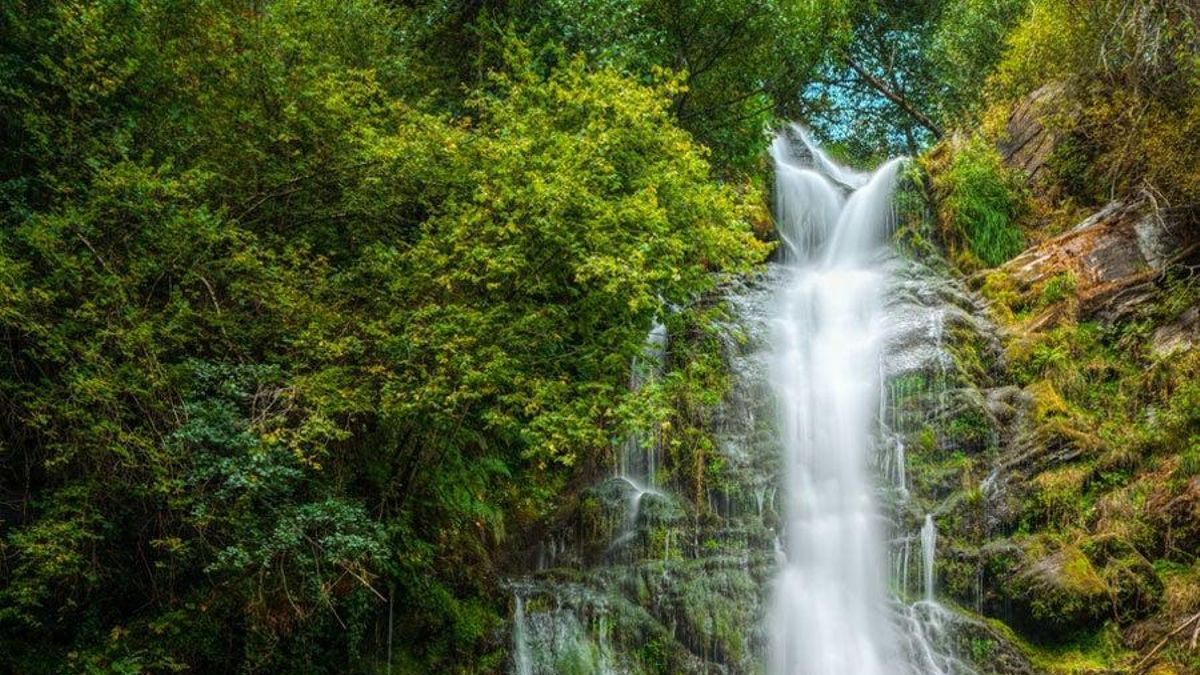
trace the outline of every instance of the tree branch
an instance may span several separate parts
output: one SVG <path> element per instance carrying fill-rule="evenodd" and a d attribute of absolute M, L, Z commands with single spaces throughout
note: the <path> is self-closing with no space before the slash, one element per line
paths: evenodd
<path fill-rule="evenodd" d="M 932 121 L 929 117 L 920 111 L 902 95 L 894 91 L 884 82 L 867 71 L 847 55 L 844 58 L 848 66 L 871 87 L 897 106 L 917 123 L 932 133 L 935 138 L 941 138 L 943 133 L 939 126 Z"/>
<path fill-rule="evenodd" d="M 1143 667 L 1172 637 L 1185 629 L 1194 622 L 1200 621 L 1200 613 L 1196 613 L 1189 618 L 1165 636 L 1142 658 L 1134 668 L 1134 672 L 1142 672 Z M 1196 635 L 1193 634 L 1191 645 L 1194 649 L 1196 642 Z M 1197 623 L 1198 629 L 1200 631 L 1200 623 Z"/>

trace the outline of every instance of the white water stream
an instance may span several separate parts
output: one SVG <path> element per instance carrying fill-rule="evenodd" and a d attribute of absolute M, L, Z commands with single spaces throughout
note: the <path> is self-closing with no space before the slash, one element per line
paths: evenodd
<path fill-rule="evenodd" d="M 937 532 L 931 516 L 927 514 L 921 531 L 922 553 L 925 600 L 930 603 L 934 602 L 935 594 L 935 585 L 934 568 Z"/>
<path fill-rule="evenodd" d="M 778 135 L 771 149 L 776 165 L 776 217 L 791 278 L 781 290 L 775 325 L 776 353 L 772 379 L 779 405 L 779 425 L 787 470 L 786 561 L 775 583 L 770 619 L 770 672 L 776 675 L 878 675 L 895 672 L 900 643 L 887 611 L 882 533 L 869 468 L 881 388 L 879 360 L 885 334 L 881 306 L 888 273 L 883 255 L 892 217 L 892 194 L 901 160 L 890 160 L 868 177 L 843 168 L 818 149 L 800 128 Z"/>
<path fill-rule="evenodd" d="M 515 594 L 514 599 L 515 603 L 512 632 L 512 643 L 514 645 L 513 662 L 514 675 L 533 675 L 533 667 L 526 632 L 526 622 L 524 610 L 524 600 L 520 594 Z"/>

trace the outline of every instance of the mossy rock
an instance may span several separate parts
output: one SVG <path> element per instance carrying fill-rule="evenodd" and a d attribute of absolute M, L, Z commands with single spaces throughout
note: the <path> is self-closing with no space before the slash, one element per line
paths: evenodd
<path fill-rule="evenodd" d="M 1110 561 L 1101 571 L 1101 575 L 1105 582 L 1112 590 L 1119 612 L 1119 620 L 1122 624 L 1148 616 L 1158 609 L 1162 595 L 1163 587 L 1151 563 L 1139 555 L 1135 555 Z"/>
<path fill-rule="evenodd" d="M 1019 641 L 1007 627 L 999 627 L 963 612 L 961 617 L 955 619 L 954 632 L 954 652 L 969 663 L 979 675 L 1033 675 L 1039 672 L 1031 663 L 1018 645 Z"/>
<path fill-rule="evenodd" d="M 956 451 L 971 454 L 976 454 L 993 447 L 996 441 L 996 430 L 999 425 L 998 421 L 991 415 L 986 397 L 977 389 L 959 389 L 946 392 L 943 406 L 938 415 L 938 435 L 940 448 L 944 451 Z"/>
<path fill-rule="evenodd" d="M 1112 590 L 1084 552 L 1075 544 L 1056 544 L 1040 536 L 1023 544 L 1023 559 L 1007 589 L 1011 596 L 1011 604 L 1015 611 L 1013 618 L 1016 626 L 1034 640 L 1048 643 L 1068 640 L 1081 632 L 1097 629 L 1112 615 L 1113 597 Z"/>
<path fill-rule="evenodd" d="M 701 652 L 717 655 L 723 662 L 740 663 L 750 654 L 750 641 L 746 626 L 752 625 L 756 619 L 757 601 L 757 589 L 746 575 L 735 571 L 692 579 L 681 589 L 682 618 L 686 626 L 685 630 L 693 634 L 704 647 Z"/>
<path fill-rule="evenodd" d="M 1055 451 L 1070 450 L 1066 454 L 1071 456 L 1090 455 L 1098 455 L 1104 446 L 1103 441 L 1081 420 L 1076 417 L 1057 417 L 1042 421 L 1034 430 L 1034 437 L 1038 443 L 1047 449 Z"/>
<path fill-rule="evenodd" d="M 1192 478 L 1181 486 L 1162 485 L 1149 496 L 1146 507 L 1150 523 L 1163 539 L 1158 546 L 1163 557 L 1180 562 L 1186 562 L 1195 559 L 1195 551 L 1200 550 L 1200 475 Z"/>
<path fill-rule="evenodd" d="M 1070 413 L 1066 403 L 1054 386 L 1049 380 L 1040 380 L 1029 385 L 1024 389 L 1032 397 L 1034 418 L 1037 422 L 1041 422 L 1056 416 L 1065 416 Z"/>
<path fill-rule="evenodd" d="M 1032 397 L 1024 390 L 1014 385 L 1006 385 L 984 390 L 987 412 L 1003 427 L 1007 427 L 1019 419 L 1024 411 L 1032 407 Z"/>
<path fill-rule="evenodd" d="M 1024 517 L 1029 521 L 1056 525 L 1057 527 L 1080 526 L 1086 517 L 1087 503 L 1083 497 L 1087 481 L 1091 478 L 1093 470 L 1090 465 L 1077 463 L 1057 467 L 1037 474 L 1030 482 L 1031 491 L 1024 504 Z"/>

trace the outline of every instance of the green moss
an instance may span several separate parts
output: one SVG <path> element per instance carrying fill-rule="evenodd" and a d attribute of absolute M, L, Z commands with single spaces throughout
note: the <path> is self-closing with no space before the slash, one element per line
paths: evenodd
<path fill-rule="evenodd" d="M 949 350 L 955 366 L 955 370 L 959 378 L 964 381 L 978 386 L 985 383 L 993 366 L 991 355 L 978 334 L 970 326 L 956 325 L 950 329 L 950 345 Z"/>
<path fill-rule="evenodd" d="M 922 428 L 918 435 L 918 446 L 923 453 L 931 453 L 936 449 L 937 443 L 937 438 L 936 433 L 932 427 L 927 426 Z"/>
<path fill-rule="evenodd" d="M 1090 505 L 1085 497 L 1084 488 L 1092 473 L 1092 467 L 1086 464 L 1060 467 L 1037 475 L 1033 481 L 1034 488 L 1033 505 L 1025 510 L 1028 515 L 1037 517 L 1041 522 L 1059 529 L 1077 525 L 1081 525 Z"/>
<path fill-rule="evenodd" d="M 991 422 L 983 410 L 973 407 L 968 407 L 953 417 L 945 427 L 944 435 L 946 444 L 950 447 L 966 452 L 978 452 L 988 447 L 991 443 L 993 433 Z"/>
<path fill-rule="evenodd" d="M 1134 653 L 1125 647 L 1121 636 L 1115 626 L 1107 626 L 1100 630 L 1064 644 L 1046 645 L 1032 642 L 1013 630 L 1009 625 L 995 618 L 981 618 L 993 632 L 1025 655 L 1038 671 L 1050 675 L 1095 675 L 1118 667 L 1131 665 Z"/>
<path fill-rule="evenodd" d="M 680 615 L 686 626 L 685 630 L 699 639 L 705 653 L 718 655 L 723 662 L 739 663 L 749 654 L 750 638 L 746 628 L 753 625 L 756 620 L 758 588 L 754 579 L 739 568 L 714 569 L 710 568 L 698 568 L 688 572 L 686 578 L 679 582 Z"/>
<path fill-rule="evenodd" d="M 654 675 L 665 675 L 670 672 L 669 668 L 670 664 L 668 656 L 668 650 L 663 640 L 657 637 L 644 642 L 640 650 L 641 661 L 647 672 Z"/>
<path fill-rule="evenodd" d="M 1134 654 L 1124 646 L 1123 639 L 1115 626 L 1110 626 L 1098 632 L 1067 644 L 1051 648 L 1032 648 L 1030 652 L 1034 666 L 1051 675 L 1092 675 L 1131 665 Z"/>
<path fill-rule="evenodd" d="M 1033 409 L 1035 420 L 1043 421 L 1056 416 L 1066 416 L 1069 412 L 1067 405 L 1052 383 L 1048 380 L 1041 380 L 1027 386 L 1025 390 L 1033 398 Z"/>
<path fill-rule="evenodd" d="M 555 672 L 564 675 L 592 675 L 599 671 L 599 665 L 601 658 L 600 649 L 589 639 L 577 639 L 567 647 L 555 662 Z"/>
<path fill-rule="evenodd" d="M 1017 291 L 1012 278 L 1003 269 L 990 270 L 984 277 L 980 290 L 981 295 L 989 301 L 989 308 L 993 317 L 1002 323 L 1007 324 L 1013 323 L 1016 319 L 1016 312 L 1020 310 L 1022 301 L 1021 296 Z"/>
<path fill-rule="evenodd" d="M 1055 305 L 1074 295 L 1077 284 L 1075 277 L 1070 271 L 1064 271 L 1055 275 L 1043 284 L 1040 290 L 1039 306 L 1044 307 Z"/>
<path fill-rule="evenodd" d="M 1176 473 L 1177 477 L 1183 480 L 1188 480 L 1196 476 L 1200 475 L 1200 437 L 1192 437 L 1191 442 L 1191 446 L 1181 454 L 1179 466 Z"/>
<path fill-rule="evenodd" d="M 1096 456 L 1104 445 L 1101 439 L 1092 431 L 1090 426 L 1078 415 L 1071 415 L 1063 417 L 1052 417 L 1039 423 L 1035 429 L 1035 437 L 1040 445 L 1044 448 L 1056 450 L 1073 450 L 1086 457 Z"/>
<path fill-rule="evenodd" d="M 1015 611 L 1014 621 L 1021 631 L 1032 639 L 1045 644 L 1065 644 L 1094 632 L 1112 612 L 1112 595 L 1103 578 L 1077 544 L 1069 539 L 1041 535 L 1024 539 L 1021 545 L 1023 550 L 1017 574 L 1011 583 L 998 591 L 1009 597 Z"/>

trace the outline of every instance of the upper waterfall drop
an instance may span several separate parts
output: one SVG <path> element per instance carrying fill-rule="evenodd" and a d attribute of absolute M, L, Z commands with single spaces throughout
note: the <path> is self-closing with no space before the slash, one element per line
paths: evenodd
<path fill-rule="evenodd" d="M 880 259 L 892 221 L 891 197 L 902 160 L 890 160 L 868 176 L 840 166 L 812 142 L 804 128 L 794 127 L 779 134 L 771 147 L 776 166 L 776 218 L 781 239 L 786 241 L 788 280 L 780 290 L 775 318 L 775 351 L 772 381 L 778 403 L 779 431 L 786 467 L 786 508 L 785 561 L 775 583 L 770 618 L 770 672 L 776 675 L 881 675 L 894 672 L 901 652 L 895 630 L 888 618 L 879 516 L 868 468 L 880 398 L 880 353 L 884 339 L 880 314 L 887 269 Z"/>

